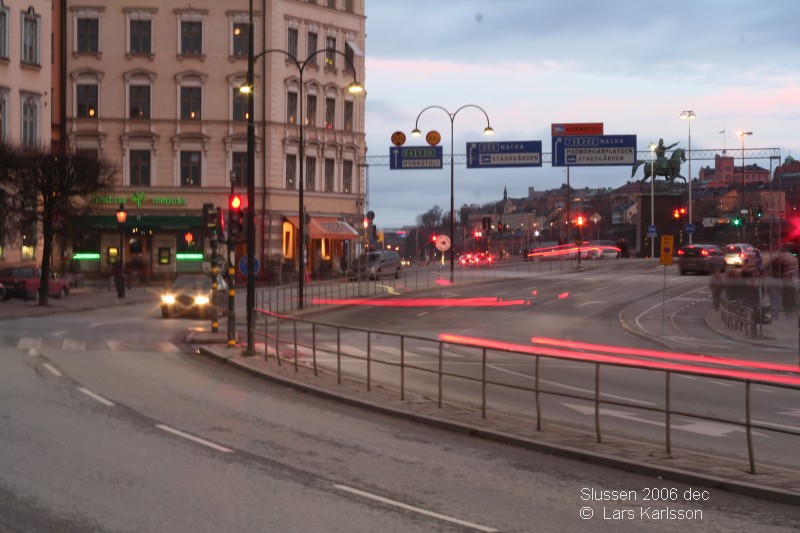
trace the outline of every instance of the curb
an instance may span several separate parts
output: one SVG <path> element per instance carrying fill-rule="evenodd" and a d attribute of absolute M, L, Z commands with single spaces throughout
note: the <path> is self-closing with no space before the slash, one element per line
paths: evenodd
<path fill-rule="evenodd" d="M 690 484 L 695 484 L 800 507 L 800 492 L 793 491 L 706 474 L 683 468 L 642 462 L 601 452 L 587 450 L 564 444 L 523 437 L 466 423 L 410 412 L 317 387 L 300 380 L 277 375 L 259 367 L 260 359 L 236 357 L 238 352 L 222 353 L 206 345 L 198 347 L 198 352 L 273 383 L 293 388 L 318 397 L 339 402 L 344 404 L 454 432 L 512 445 L 531 450 L 638 474 Z M 549 435 L 556 438 L 560 435 Z"/>

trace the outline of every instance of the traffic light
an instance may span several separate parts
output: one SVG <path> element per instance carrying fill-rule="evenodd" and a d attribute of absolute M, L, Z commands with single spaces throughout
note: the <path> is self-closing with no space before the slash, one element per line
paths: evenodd
<path fill-rule="evenodd" d="M 740 221 L 739 217 L 734 217 L 733 221 L 733 225 L 735 226 L 739 226 L 740 222 Z"/>
<path fill-rule="evenodd" d="M 245 226 L 244 213 L 246 205 L 246 199 L 243 195 L 237 194 L 231 194 L 229 197 L 229 234 L 234 238 L 240 238 L 244 236 L 245 232 Z"/>
<path fill-rule="evenodd" d="M 582 215 L 579 215 L 577 218 L 577 225 L 580 227 L 582 227 L 584 223 L 584 219 Z"/>
<path fill-rule="evenodd" d="M 761 205 L 759 205 L 757 209 L 757 218 L 761 219 L 763 212 L 763 210 Z"/>

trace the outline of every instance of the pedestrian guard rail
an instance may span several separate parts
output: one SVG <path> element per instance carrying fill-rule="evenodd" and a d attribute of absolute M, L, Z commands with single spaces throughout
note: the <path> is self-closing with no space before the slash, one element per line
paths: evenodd
<path fill-rule="evenodd" d="M 754 434 L 772 436 L 758 441 L 760 446 L 786 446 L 778 450 L 797 448 L 800 431 L 791 426 L 767 422 L 767 411 L 773 408 L 777 391 L 787 396 L 781 400 L 792 406 L 800 404 L 800 376 L 795 366 L 647 350 L 638 350 L 533 338 L 530 345 L 505 343 L 491 340 L 444 334 L 435 338 L 320 322 L 259 308 L 254 332 L 265 344 L 265 357 L 283 365 L 310 367 L 316 377 L 321 372 L 334 373 L 339 384 L 344 380 L 361 382 L 369 393 L 376 386 L 396 391 L 403 403 L 412 394 L 434 399 L 440 410 L 455 405 L 472 407 L 483 419 L 495 413 L 515 414 L 543 432 L 543 422 L 565 423 L 555 411 L 554 402 L 574 402 L 582 413 L 592 415 L 594 428 L 584 426 L 599 443 L 614 430 L 605 428 L 607 409 L 624 409 L 649 418 L 644 427 L 664 426 L 662 442 L 668 454 L 672 454 L 675 425 L 687 421 L 743 431 L 741 457 L 748 459 L 750 473 L 757 472 Z M 710 384 L 724 382 L 742 401 L 730 403 L 715 412 L 710 409 Z M 640 389 L 627 385 L 656 376 L 660 386 L 646 388 L 645 398 L 631 399 Z M 747 317 L 731 314 L 732 319 L 747 323 Z M 558 367 L 569 379 L 552 375 Z M 675 377 L 688 378 L 677 386 Z M 510 361 L 514 370 L 506 369 Z"/>

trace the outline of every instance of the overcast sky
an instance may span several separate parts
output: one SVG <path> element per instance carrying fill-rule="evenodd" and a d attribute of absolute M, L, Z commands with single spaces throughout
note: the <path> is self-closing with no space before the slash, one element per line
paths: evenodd
<path fill-rule="evenodd" d="M 683 110 L 693 110 L 697 116 L 691 125 L 692 150 L 727 148 L 733 156 L 742 148 L 738 130 L 754 132 L 745 139 L 745 148 L 779 148 L 782 159 L 789 155 L 800 159 L 800 36 L 796 3 L 791 0 L 679 0 L 653 3 L 630 0 L 366 0 L 366 124 L 368 156 L 388 156 L 392 132 L 402 130 L 408 137 L 407 145 L 425 145 L 424 138 L 410 137 L 417 116 L 426 106 L 439 105 L 452 112 L 469 103 L 484 108 L 496 133 L 491 139 L 483 136 L 486 119 L 479 109 L 465 108 L 454 119 L 455 154 L 464 154 L 466 142 L 541 140 L 545 154 L 551 152 L 550 126 L 554 123 L 603 122 L 605 134 L 637 134 L 638 150 L 645 150 L 660 138 L 688 149 L 688 125 L 678 117 Z M 369 166 L 369 205 L 379 229 L 413 225 L 418 215 L 437 205 L 450 212 L 450 165 L 440 170 L 389 170 L 389 166 Z M 478 170 L 455 166 L 455 206 L 501 200 L 504 186 L 511 197 L 526 197 L 530 186 L 543 191 L 566 183 L 566 169 L 549 165 L 523 170 Z M 577 167 L 570 170 L 571 187 L 619 187 L 631 179 L 630 167 Z M 449 155 L 451 121 L 445 112 L 433 108 L 420 116 L 421 131 L 439 130 L 445 155 Z M 713 166 L 713 161 L 692 161 L 692 174 L 696 177 L 700 166 Z M 770 161 L 745 160 L 769 168 Z"/>

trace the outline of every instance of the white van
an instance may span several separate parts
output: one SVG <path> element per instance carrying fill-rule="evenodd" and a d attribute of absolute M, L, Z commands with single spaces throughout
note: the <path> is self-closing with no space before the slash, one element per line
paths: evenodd
<path fill-rule="evenodd" d="M 356 277 L 360 279 L 366 278 L 373 279 L 378 279 L 391 276 L 396 278 L 400 278 L 401 267 L 401 259 L 398 253 L 394 251 L 374 251 L 365 253 L 359 256 L 352 273 Z"/>

